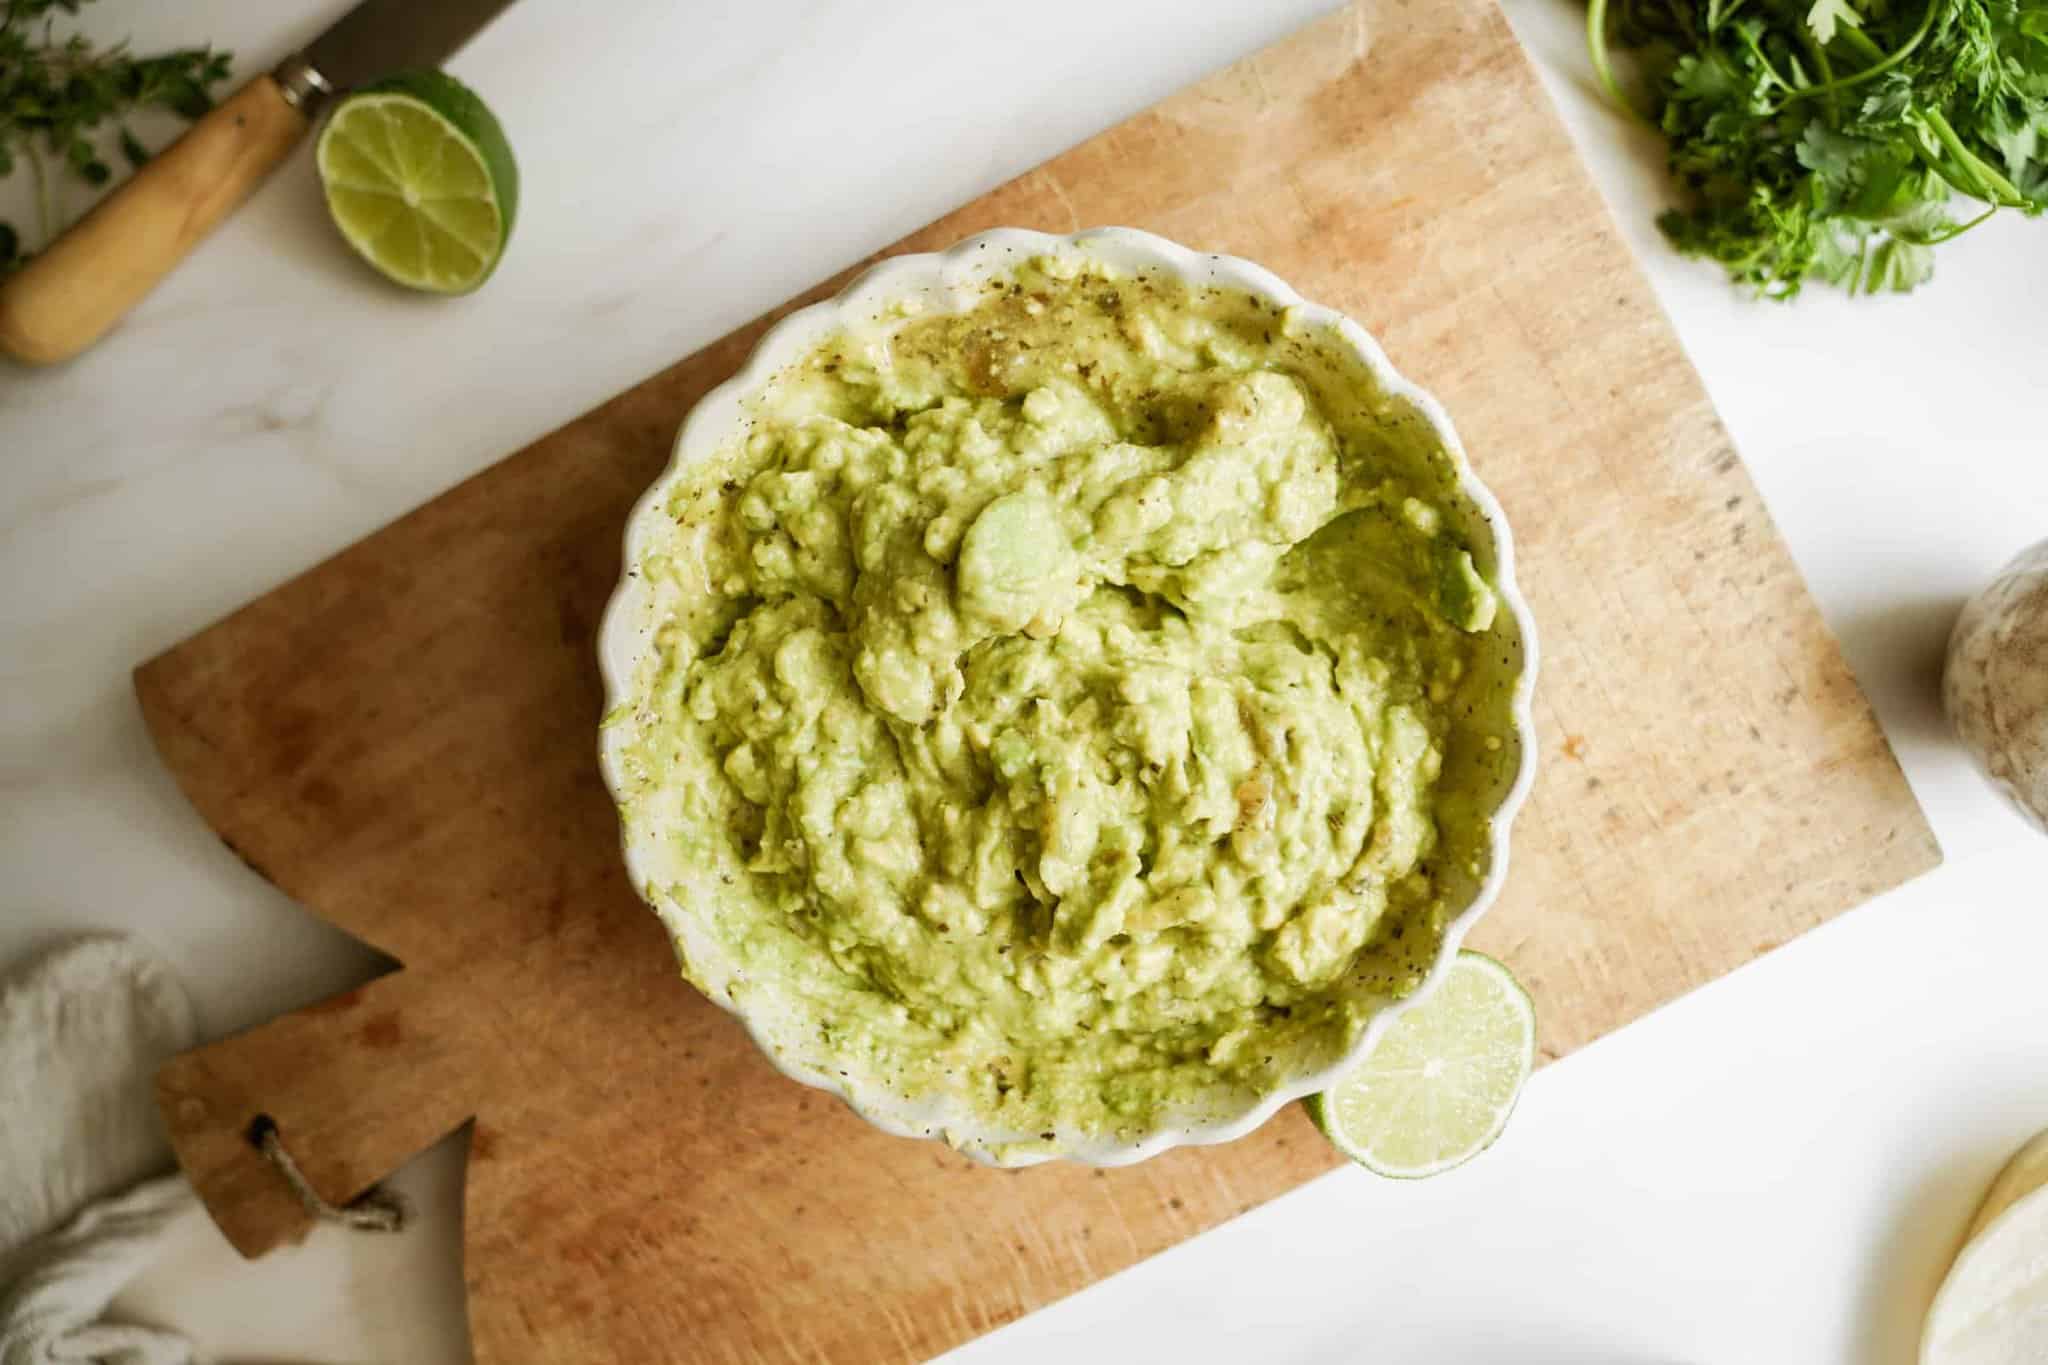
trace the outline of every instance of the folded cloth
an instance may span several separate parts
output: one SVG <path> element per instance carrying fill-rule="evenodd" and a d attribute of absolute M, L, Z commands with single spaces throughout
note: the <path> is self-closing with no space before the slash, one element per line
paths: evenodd
<path fill-rule="evenodd" d="M 190 1004 L 168 970 L 133 939 L 97 936 L 69 941 L 0 982 L 0 1365 L 49 1365 L 98 1361 L 132 1365 L 174 1365 L 192 1358 L 182 1338 L 150 1329 L 98 1323 L 107 1303 L 149 1261 L 162 1228 L 197 1200 L 181 1176 L 142 1180 L 169 1165 L 169 1151 L 152 1099 L 151 1077 L 161 1061 L 192 1044 L 195 1030 Z"/>
<path fill-rule="evenodd" d="M 189 1342 L 178 1335 L 157 1329 L 98 1321 L 113 1297 L 147 1266 L 157 1252 L 164 1227 L 198 1202 L 188 1182 L 179 1174 L 144 1181 L 120 1195 L 94 1203 L 69 1224 L 30 1243 L 16 1266 L 20 1274 L 0 1291 L 0 1365 L 76 1365 L 80 1362 L 116 1362 L 120 1365 L 186 1365 L 194 1359 Z"/>

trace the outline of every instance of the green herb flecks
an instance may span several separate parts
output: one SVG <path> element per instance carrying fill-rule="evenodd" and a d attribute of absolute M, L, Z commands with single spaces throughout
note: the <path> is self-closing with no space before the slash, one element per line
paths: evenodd
<path fill-rule="evenodd" d="M 1811 277 L 1863 294 L 1910 290 L 1933 275 L 1935 248 L 2007 208 L 2032 216 L 2048 208 L 2048 0 L 1611 0 L 1589 0 L 1588 41 L 1595 71 L 1612 99 L 1662 130 L 1669 142 L 1669 166 L 1685 192 L 1684 204 L 1659 220 L 1679 250 L 1720 262 L 1733 279 L 1773 298 L 1792 298 Z M 1610 43 L 1639 51 L 1652 103 L 1648 115 L 1629 99 L 1611 66 Z"/>
<path fill-rule="evenodd" d="M 110 124 L 115 147 L 130 166 L 141 166 L 150 153 L 126 121 L 140 110 L 163 110 L 193 120 L 212 106 L 211 91 L 229 72 L 230 56 L 205 48 L 184 49 L 149 57 L 136 57 L 122 44 L 97 49 L 80 34 L 58 39 L 52 31 L 54 14 L 75 14 L 87 0 L 0 0 L 0 179 L 10 175 L 23 162 L 34 182 L 38 245 L 45 244 L 59 231 L 53 176 L 67 173 L 94 187 L 105 185 L 114 175 L 103 150 Z M 0 220 L 0 272 L 24 260 L 28 250 L 17 227 Z"/>

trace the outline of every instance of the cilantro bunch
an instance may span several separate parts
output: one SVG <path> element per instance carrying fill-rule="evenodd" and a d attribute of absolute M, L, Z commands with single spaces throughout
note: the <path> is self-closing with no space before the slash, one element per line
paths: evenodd
<path fill-rule="evenodd" d="M 1669 168 L 1686 193 L 1684 205 L 1663 215 L 1659 223 L 1678 250 L 1720 262 L 1734 280 L 1773 298 L 1791 298 L 1813 277 L 1858 294 L 1910 290 L 1933 274 L 1933 249 L 2007 208 L 2032 216 L 2048 208 L 2048 0 L 1588 0 L 1588 41 L 1594 66 L 1612 99 L 1640 114 L 1614 78 L 1609 43 L 1639 51 L 1655 111 L 1650 121 L 1669 139 Z"/>
<path fill-rule="evenodd" d="M 60 40 L 52 32 L 52 12 L 75 14 L 86 0 L 0 0 L 0 177 L 11 175 L 18 162 L 26 162 L 35 183 L 39 231 L 45 243 L 58 231 L 51 173 L 58 168 L 97 188 L 112 178 L 97 134 L 111 122 L 122 156 L 135 167 L 150 154 L 125 120 L 135 112 L 157 108 L 191 120 L 211 108 L 211 88 L 229 75 L 229 55 L 198 47 L 138 59 L 122 45 L 97 50 L 79 34 Z M 22 260 L 21 238 L 13 226 L 0 220 L 0 273 Z"/>

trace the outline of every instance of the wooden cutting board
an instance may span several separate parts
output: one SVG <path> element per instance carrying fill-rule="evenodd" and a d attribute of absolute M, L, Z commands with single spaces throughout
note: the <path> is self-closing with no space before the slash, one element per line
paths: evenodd
<path fill-rule="evenodd" d="M 621 875 L 613 816 L 593 761 L 600 698 L 591 631 L 618 571 L 618 537 L 629 503 L 661 467 L 689 404 L 738 365 L 760 322 L 624 393 L 140 669 L 136 687 L 161 753 L 201 812 L 260 875 L 405 965 L 361 990 L 175 1059 L 160 1074 L 161 1101 L 180 1159 L 232 1243 L 253 1256 L 301 1232 L 305 1216 L 246 1135 L 266 1115 L 319 1192 L 343 1202 L 472 1118 L 464 1217 L 471 1330 L 480 1362 L 916 1360 L 977 1335 L 1294 1187 L 1335 1161 L 1293 1111 L 1246 1140 L 1121 1169 L 979 1169 L 934 1144 L 887 1137 L 767 1067 L 733 1023 L 678 980 L 663 936 Z M 1399 366 L 1441 397 L 1511 517 L 1542 641 L 1541 779 L 1516 831 L 1511 886 L 1475 942 L 1509 961 L 1539 1001 L 1544 1058 L 1556 1058 L 1935 863 L 1940 855 L 1879 730 L 1713 411 L 1491 0 L 1365 0 L 1014 181 L 900 244 L 929 250 L 986 227 L 1127 224 L 1258 261 L 1374 330 Z"/>

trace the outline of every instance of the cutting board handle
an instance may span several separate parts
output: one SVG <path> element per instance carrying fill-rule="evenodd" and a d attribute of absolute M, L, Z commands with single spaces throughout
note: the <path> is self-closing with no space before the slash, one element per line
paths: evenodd
<path fill-rule="evenodd" d="M 257 1143 L 264 1124 L 271 1125 L 313 1191 L 331 1204 L 345 1205 L 475 1114 L 479 1096 L 471 1092 L 476 1069 L 459 1066 L 460 1049 L 448 1045 L 453 1012 L 436 1003 L 448 997 L 417 985 L 415 974 L 400 971 L 301 1011 L 170 1059 L 157 1073 L 157 1100 L 178 1161 L 226 1238 L 249 1258 L 304 1236 L 312 1216 Z"/>

